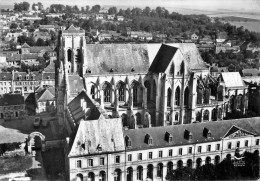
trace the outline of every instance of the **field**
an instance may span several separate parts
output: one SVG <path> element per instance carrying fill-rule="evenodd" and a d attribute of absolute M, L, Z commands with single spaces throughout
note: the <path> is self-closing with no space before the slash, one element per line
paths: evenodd
<path fill-rule="evenodd" d="M 246 21 L 248 22 L 238 21 L 230 21 L 229 23 L 238 27 L 239 27 L 243 26 L 244 28 L 249 30 L 250 31 L 256 32 L 260 32 L 260 22 L 254 22 Z"/>

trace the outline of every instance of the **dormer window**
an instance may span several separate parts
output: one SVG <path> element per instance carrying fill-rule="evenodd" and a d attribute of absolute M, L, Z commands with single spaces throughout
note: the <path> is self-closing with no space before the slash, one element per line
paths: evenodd
<path fill-rule="evenodd" d="M 48 81 L 50 78 L 50 76 L 47 76 Z"/>
<path fill-rule="evenodd" d="M 29 80 L 29 75 L 26 75 L 26 80 Z"/>
<path fill-rule="evenodd" d="M 204 127 L 203 132 L 203 136 L 207 138 L 211 138 L 212 134 L 211 136 L 211 132 L 208 128 Z"/>
<path fill-rule="evenodd" d="M 165 135 L 165 140 L 170 143 L 173 142 L 173 137 L 170 133 L 166 132 Z"/>
<path fill-rule="evenodd" d="M 184 132 L 184 138 L 190 141 L 192 140 L 192 133 L 190 131 L 186 130 Z"/>
<path fill-rule="evenodd" d="M 131 147 L 131 143 L 132 143 L 130 138 L 127 136 L 125 136 L 125 141 L 126 147 Z"/>
<path fill-rule="evenodd" d="M 18 80 L 21 80 L 21 75 L 19 75 L 18 78 Z"/>
<path fill-rule="evenodd" d="M 148 145 L 152 145 L 153 144 L 153 140 L 151 136 L 148 134 L 147 133 L 145 137 L 145 141 Z"/>

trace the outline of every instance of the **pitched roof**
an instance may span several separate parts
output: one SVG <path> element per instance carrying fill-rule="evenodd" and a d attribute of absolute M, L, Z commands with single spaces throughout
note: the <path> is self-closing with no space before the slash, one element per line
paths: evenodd
<path fill-rule="evenodd" d="M 18 94 L 4 94 L 3 97 L 0 98 L 0 106 L 7 106 L 16 105 L 20 105 L 24 104 L 24 97 L 22 95 Z"/>
<path fill-rule="evenodd" d="M 66 29 L 61 32 L 64 33 L 85 33 L 85 30 L 80 30 L 80 28 L 73 27 L 75 26 L 73 24 Z"/>
<path fill-rule="evenodd" d="M 55 78 L 55 72 L 45 72 L 45 70 L 42 74 L 42 80 L 54 80 Z"/>
<path fill-rule="evenodd" d="M 68 77 L 69 85 L 68 83 L 69 87 L 70 95 L 74 95 L 72 94 L 77 95 L 79 93 L 83 90 L 84 90 L 84 85 L 83 78 L 78 75 L 69 75 Z"/>
<path fill-rule="evenodd" d="M 149 71 L 156 73 L 165 72 L 170 63 L 171 62 L 174 55 L 177 52 L 178 48 L 171 46 L 170 46 L 163 44 L 159 50 L 152 64 L 149 69 Z"/>
<path fill-rule="evenodd" d="M 226 87 L 231 88 L 239 87 L 243 87 L 245 86 L 243 81 L 239 73 L 240 72 L 222 72 L 221 74 Z"/>
<path fill-rule="evenodd" d="M 12 73 L 6 72 L 1 72 L 0 75 L 0 81 L 11 81 L 12 79 Z"/>
<path fill-rule="evenodd" d="M 85 91 L 81 91 L 81 93 L 76 96 L 68 105 L 68 109 L 70 113 L 70 115 L 72 119 L 75 123 L 78 123 L 81 119 L 86 120 L 94 120 L 99 118 L 101 114 L 96 108 L 94 103 L 88 96 Z M 81 104 L 83 100 L 86 104 L 85 105 L 87 107 L 82 107 L 85 106 Z"/>
<path fill-rule="evenodd" d="M 132 146 L 125 149 L 131 150 L 152 149 L 150 148 L 173 146 L 186 145 L 202 143 L 210 142 L 215 141 L 219 141 L 228 133 L 230 129 L 234 126 L 241 128 L 246 131 L 256 135 L 260 135 L 260 117 L 255 117 L 253 118 L 230 120 L 212 122 L 188 124 L 178 125 L 163 127 L 157 127 L 147 128 L 132 130 L 125 130 L 123 135 L 127 135 L 131 140 Z M 144 140 L 147 133 L 153 138 L 153 145 L 148 145 Z M 168 142 L 165 138 L 165 134 L 166 132 L 170 133 L 173 137 L 173 142 Z M 211 133 L 211 138 L 207 138 L 203 135 L 203 131 L 206 127 Z M 184 138 L 184 132 L 185 130 L 189 131 L 192 135 L 192 139 L 190 140 Z"/>
<path fill-rule="evenodd" d="M 20 47 L 23 48 L 30 48 L 30 47 L 26 42 Z"/>
<path fill-rule="evenodd" d="M 72 146 L 68 157 L 96 154 L 111 152 L 117 152 L 124 151 L 125 147 L 124 143 L 122 126 L 122 122 L 120 118 L 110 119 L 106 119 L 102 116 L 99 120 L 85 121 L 81 121 L 78 129 Z"/>
<path fill-rule="evenodd" d="M 51 60 L 49 64 L 44 70 L 44 72 L 55 72 L 55 63 L 52 61 Z"/>
<path fill-rule="evenodd" d="M 30 53 L 35 53 L 46 52 L 50 52 L 54 50 L 50 47 L 48 46 L 32 46 L 34 47 L 30 47 Z"/>
<path fill-rule="evenodd" d="M 36 101 L 41 102 L 50 101 L 54 101 L 55 99 L 55 88 L 53 87 L 49 87 L 51 88 L 44 89 L 41 91 L 37 93 L 36 92 L 35 98 L 36 96 Z"/>
<path fill-rule="evenodd" d="M 14 72 L 14 79 L 12 80 L 17 81 L 18 81 L 18 79 L 20 76 L 21 78 L 19 81 L 21 80 L 25 80 L 26 81 L 31 80 L 35 81 L 36 80 L 41 80 L 42 78 L 42 74 L 38 72 L 32 72 L 28 73 L 24 72 Z M 26 79 L 26 75 L 27 77 L 28 75 L 28 80 Z M 34 80 L 33 78 L 34 76 Z"/>
<path fill-rule="evenodd" d="M 149 65 L 148 46 L 144 44 L 96 44 L 94 45 L 89 43 L 86 47 L 86 58 L 88 61 L 88 65 L 87 70 L 91 70 L 91 74 L 106 74 L 135 73 L 144 73 L 148 72 Z"/>

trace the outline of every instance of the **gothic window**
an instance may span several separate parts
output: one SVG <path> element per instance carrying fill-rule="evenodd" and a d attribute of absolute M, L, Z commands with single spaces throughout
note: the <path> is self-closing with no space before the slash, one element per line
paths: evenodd
<path fill-rule="evenodd" d="M 185 68 L 184 62 L 182 62 L 181 64 L 180 71 L 181 76 L 184 72 Z"/>
<path fill-rule="evenodd" d="M 189 89 L 188 86 L 185 90 L 184 95 L 184 106 L 188 106 L 189 100 Z"/>
<path fill-rule="evenodd" d="M 144 84 L 147 89 L 147 102 L 151 100 L 151 86 L 149 81 L 145 81 Z"/>
<path fill-rule="evenodd" d="M 135 81 L 135 83 L 134 81 L 132 86 L 133 90 L 133 103 L 138 103 L 138 92 L 140 91 L 137 91 L 141 88 L 140 87 L 139 83 Z"/>
<path fill-rule="evenodd" d="M 206 88 L 204 92 L 204 97 L 203 101 L 204 99 L 204 104 L 209 104 L 209 100 L 211 92 L 210 88 Z"/>
<path fill-rule="evenodd" d="M 241 94 L 237 96 L 237 102 L 236 109 L 240 109 L 239 110 L 241 109 L 242 101 L 242 95 Z"/>
<path fill-rule="evenodd" d="M 175 94 L 175 105 L 180 106 L 180 90 L 179 85 L 176 89 Z"/>
<path fill-rule="evenodd" d="M 198 86 L 197 89 L 197 104 L 202 104 L 203 94 L 203 89 Z"/>
<path fill-rule="evenodd" d="M 104 102 L 106 103 L 110 103 L 111 101 L 111 85 L 107 82 L 106 81 L 102 88 L 104 92 Z"/>
<path fill-rule="evenodd" d="M 217 109 L 214 108 L 212 111 L 212 118 L 211 116 L 212 121 L 216 121 L 217 119 Z"/>
<path fill-rule="evenodd" d="M 156 94 L 157 90 L 156 92 L 157 87 L 156 89 L 156 83 L 154 79 L 153 81 L 153 101 L 156 102 Z"/>
<path fill-rule="evenodd" d="M 205 110 L 203 114 L 203 120 L 205 121 L 209 121 L 209 111 L 207 110 Z"/>
<path fill-rule="evenodd" d="M 175 114 L 175 122 L 179 122 L 178 121 L 179 117 L 178 119 L 179 116 L 177 111 Z"/>
<path fill-rule="evenodd" d="M 218 118 L 221 119 L 222 117 L 222 109 L 220 107 L 218 113 Z"/>
<path fill-rule="evenodd" d="M 91 88 L 90 92 L 92 99 L 95 99 L 95 88 L 96 90 L 95 85 L 92 85 Z"/>
<path fill-rule="evenodd" d="M 119 82 L 118 87 L 117 85 L 118 91 L 118 100 L 121 101 L 125 101 L 125 84 L 123 82 Z"/>
<path fill-rule="evenodd" d="M 137 125 L 142 125 L 142 123 L 141 114 L 139 113 L 136 114 L 136 119 Z"/>
<path fill-rule="evenodd" d="M 127 125 L 127 115 L 126 114 L 122 114 L 121 117 L 123 125 L 123 127 L 126 127 Z"/>
<path fill-rule="evenodd" d="M 81 63 L 81 54 L 79 49 L 77 49 L 76 52 L 75 58 L 77 63 Z"/>
<path fill-rule="evenodd" d="M 169 87 L 167 93 L 167 107 L 171 107 L 171 101 L 172 91 Z"/>
<path fill-rule="evenodd" d="M 232 111 L 234 108 L 234 96 L 231 96 L 229 102 L 229 109 Z"/>
<path fill-rule="evenodd" d="M 196 115 L 196 121 L 200 122 L 201 120 L 201 112 L 197 112 Z"/>
<path fill-rule="evenodd" d="M 70 62 L 71 62 L 72 58 L 72 53 L 71 49 L 68 49 L 67 52 L 67 61 Z"/>

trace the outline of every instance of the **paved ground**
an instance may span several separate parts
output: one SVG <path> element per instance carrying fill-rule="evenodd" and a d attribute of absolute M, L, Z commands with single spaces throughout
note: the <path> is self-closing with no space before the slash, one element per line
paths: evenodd
<path fill-rule="evenodd" d="M 38 151 L 32 151 L 32 156 L 33 154 L 32 158 L 33 162 L 32 161 L 32 166 L 31 170 L 37 170 L 37 172 L 33 180 L 47 180 L 46 177 L 46 173 L 44 168 L 43 163 L 41 152 L 42 151 L 36 150 Z"/>

